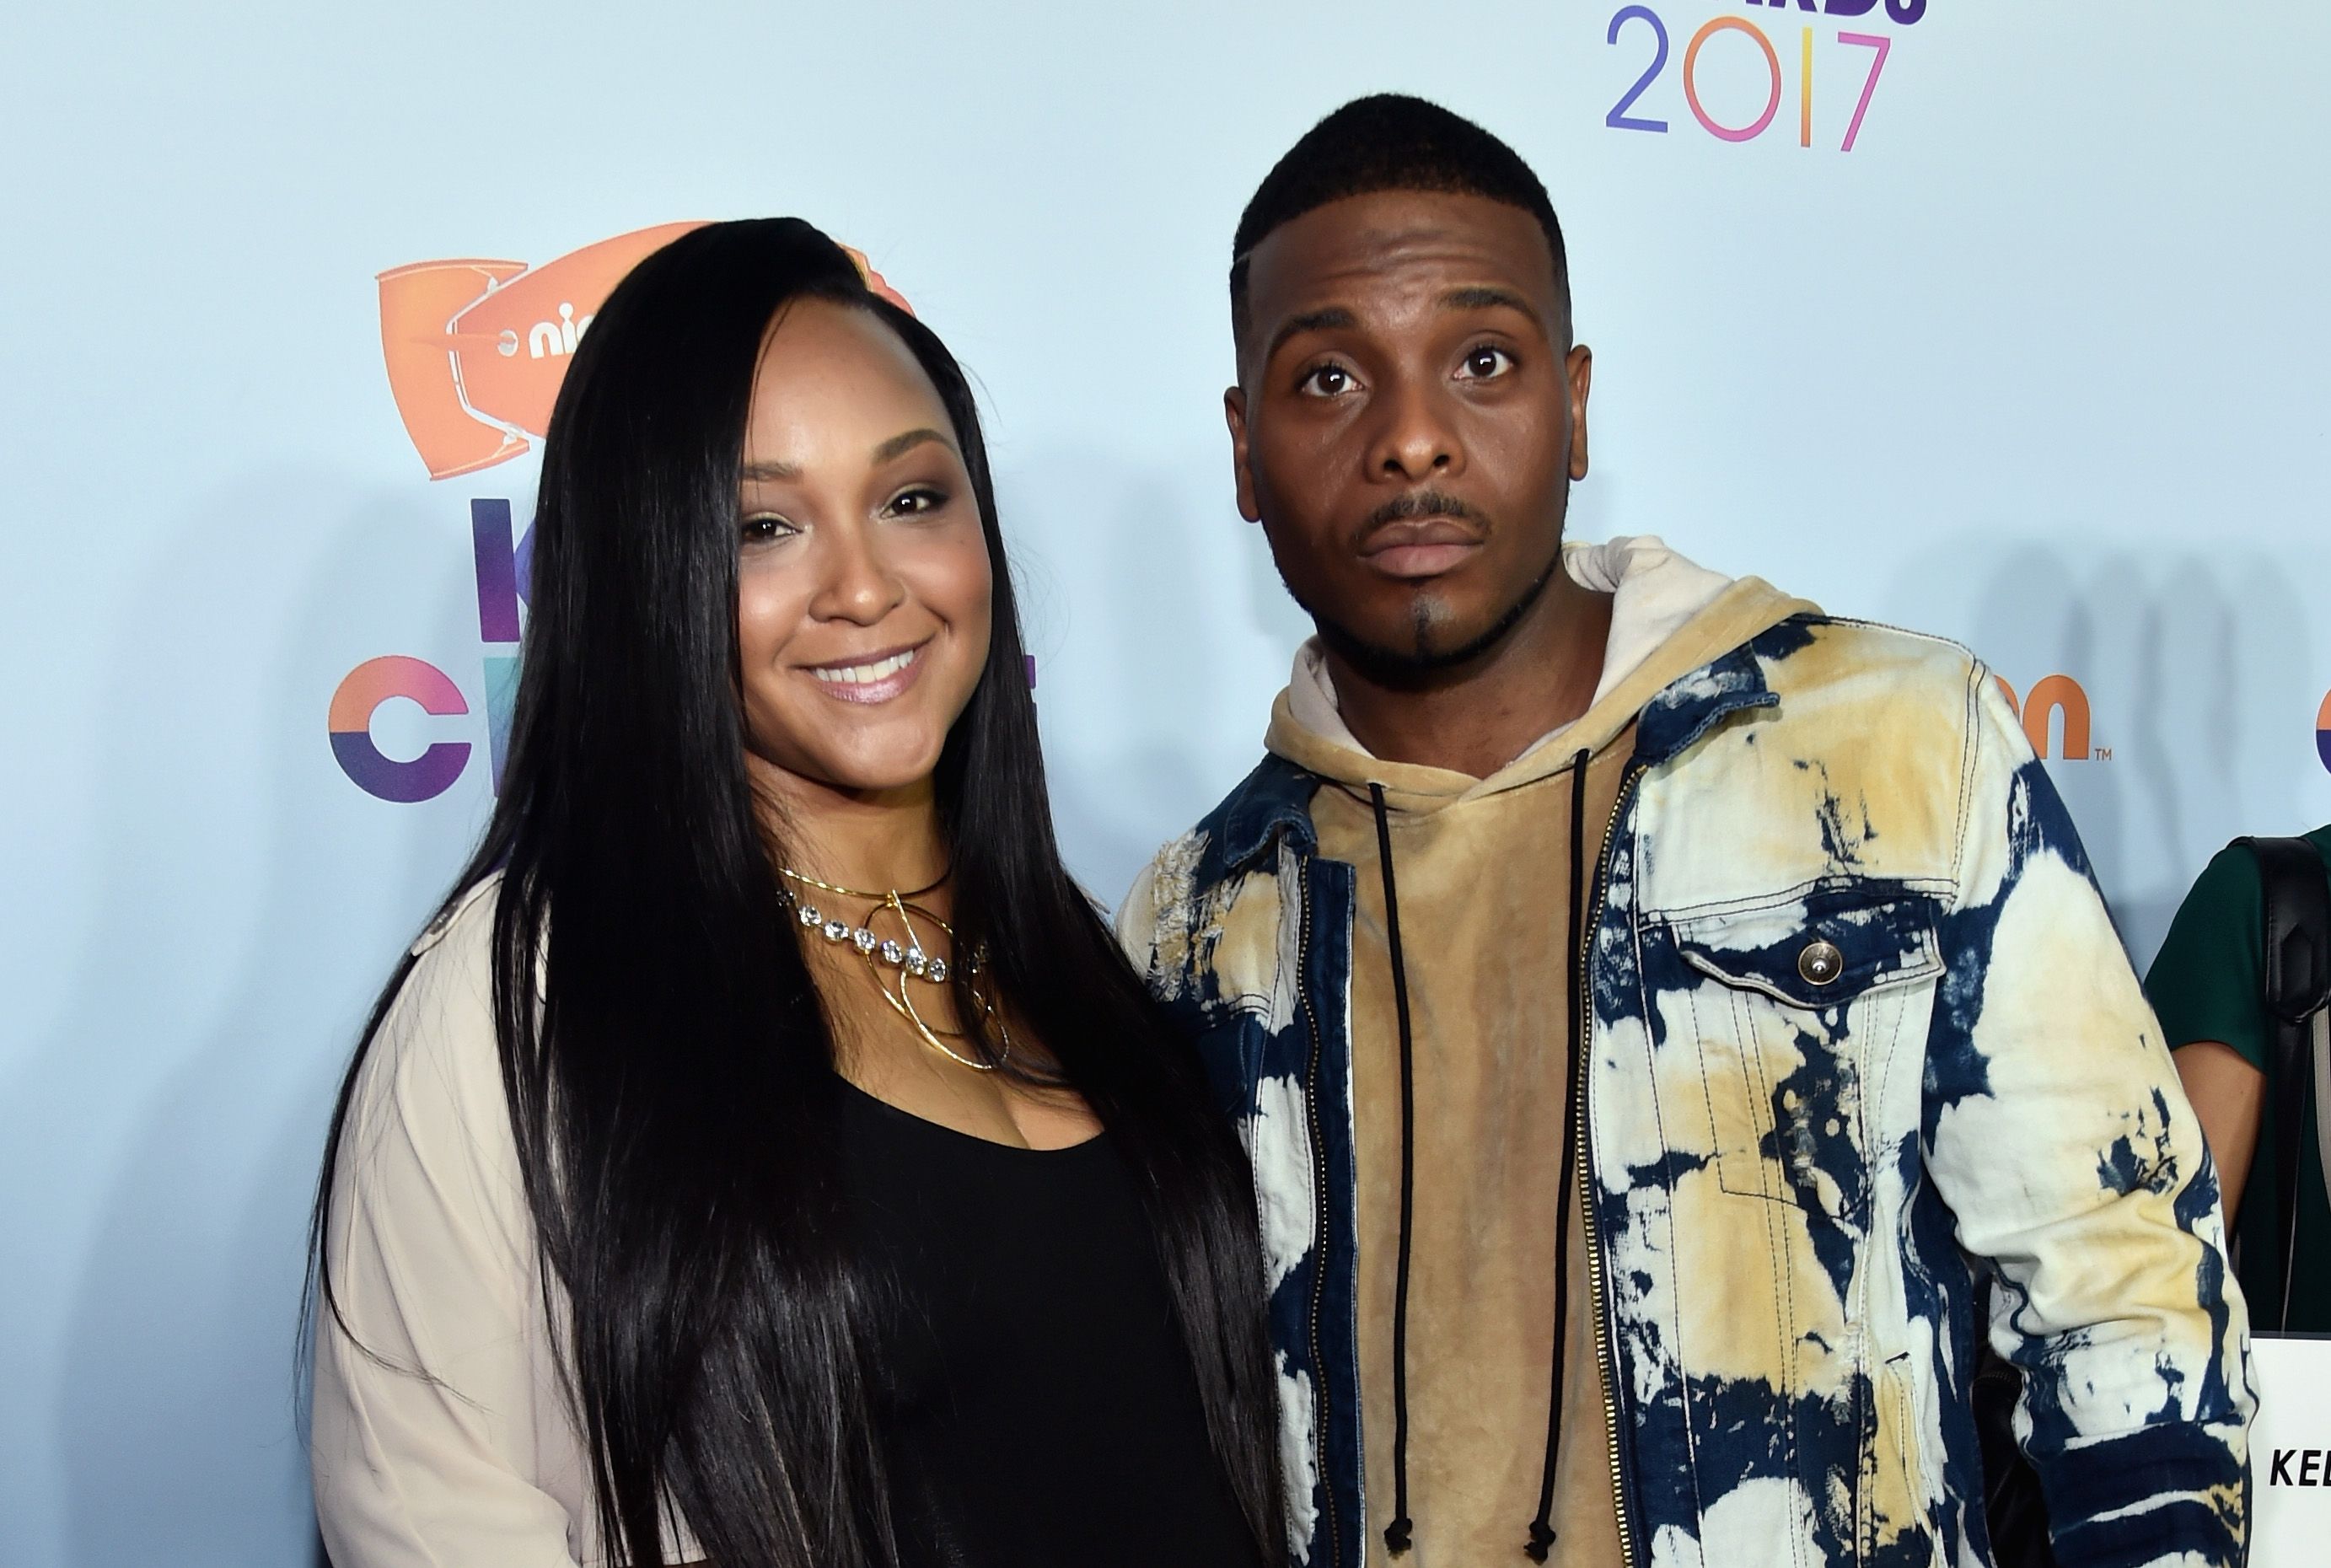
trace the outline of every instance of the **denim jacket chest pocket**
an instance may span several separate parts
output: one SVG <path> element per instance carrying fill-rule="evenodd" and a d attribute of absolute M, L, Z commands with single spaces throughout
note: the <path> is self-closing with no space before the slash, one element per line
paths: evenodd
<path fill-rule="evenodd" d="M 1936 936 L 1937 899 L 1896 884 L 1849 883 L 1662 923 L 1660 931 L 1679 973 L 1689 975 L 1689 1016 L 1698 1044 L 1709 1136 L 1720 1186 L 1727 1193 L 1802 1205 L 1858 1232 L 1868 1223 L 1870 1155 L 1888 1068 L 1906 1019 L 1925 1014 L 1943 966 Z"/>

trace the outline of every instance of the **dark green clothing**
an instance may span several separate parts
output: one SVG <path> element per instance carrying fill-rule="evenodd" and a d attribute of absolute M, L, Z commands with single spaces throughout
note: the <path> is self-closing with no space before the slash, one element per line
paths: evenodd
<path fill-rule="evenodd" d="M 2265 1073 L 2274 1047 L 2274 1026 L 2264 1009 L 2262 879 L 2257 859 L 2246 849 L 2231 846 L 2215 856 L 2185 898 L 2147 977 L 2146 988 L 2171 1048 L 2203 1041 L 2222 1041 Z M 2279 1108 L 2271 1084 L 2235 1225 L 2237 1271 L 2255 1322 L 2270 1322 L 2281 1288 L 2281 1219 L 2274 1174 Z M 2301 1115 L 2302 1158 L 2297 1259 L 2287 1327 L 2293 1332 L 2331 1332 L 2331 1197 L 2326 1199 L 2311 1098 Z M 2331 861 L 2331 825 L 2305 835 Z"/>

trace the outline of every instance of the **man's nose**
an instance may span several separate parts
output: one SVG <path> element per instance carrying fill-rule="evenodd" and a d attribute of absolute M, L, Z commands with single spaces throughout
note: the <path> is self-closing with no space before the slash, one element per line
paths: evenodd
<path fill-rule="evenodd" d="M 1463 449 L 1451 416 L 1450 398 L 1445 390 L 1425 378 L 1403 377 L 1395 379 L 1380 398 L 1381 421 L 1369 455 L 1371 474 L 1400 483 L 1451 477 L 1464 470 Z"/>

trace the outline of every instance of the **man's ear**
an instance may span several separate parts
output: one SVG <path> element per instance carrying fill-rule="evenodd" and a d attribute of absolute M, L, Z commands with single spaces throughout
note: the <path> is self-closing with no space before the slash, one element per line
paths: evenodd
<path fill-rule="evenodd" d="M 1241 515 L 1251 523 L 1260 521 L 1250 458 L 1250 437 L 1245 394 L 1242 387 L 1232 385 L 1223 394 L 1225 418 L 1232 442 L 1237 505 Z"/>
<path fill-rule="evenodd" d="M 1587 409 L 1592 376 L 1592 352 L 1584 345 L 1575 346 L 1566 356 L 1565 370 L 1568 384 L 1571 421 L 1571 436 L 1567 471 L 1574 481 L 1585 480 L 1589 470 Z"/>

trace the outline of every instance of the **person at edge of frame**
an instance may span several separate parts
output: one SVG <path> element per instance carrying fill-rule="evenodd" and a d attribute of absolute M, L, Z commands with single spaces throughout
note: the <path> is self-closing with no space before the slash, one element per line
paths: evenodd
<path fill-rule="evenodd" d="M 2218 851 L 2189 890 L 2146 976 L 2146 988 L 2222 1174 L 2226 1217 L 2239 1240 L 2237 1275 L 2264 1325 L 2285 1298 L 2283 1252 L 2288 1234 L 2275 1177 L 2276 1139 L 2294 1133 L 2300 1138 L 2297 1241 L 2284 1332 L 2331 1334 L 2331 1200 L 2326 1197 L 2313 1105 L 2268 1098 L 2268 1066 L 2275 1043 L 2275 1024 L 2265 1005 L 2264 909 L 2260 862 L 2249 846 L 2237 843 Z M 2327 861 L 2331 861 L 2331 823 L 2303 835 Z"/>
<path fill-rule="evenodd" d="M 1274 1408 L 1249 1172 L 1197 1069 L 1058 855 L 991 472 L 966 374 L 928 326 L 874 290 L 842 247 L 799 219 L 763 219 L 698 227 L 642 261 L 610 294 L 565 377 L 544 450 L 531 603 L 508 772 L 482 844 L 387 986 L 339 1095 L 315 1214 L 312 1476 L 319 1532 L 338 1568 L 1017 1568 L 1072 1563 L 1263 1568 L 1280 1550 Z"/>
<path fill-rule="evenodd" d="M 1647 537 L 1565 541 L 1567 486 L 1586 475 L 1591 353 L 1574 338 L 1562 231 L 1540 180 L 1503 141 L 1432 103 L 1383 95 L 1343 106 L 1299 139 L 1260 184 L 1236 230 L 1230 278 L 1237 383 L 1224 394 L 1238 501 L 1315 627 L 1270 716 L 1261 765 L 1135 879 L 1118 934 L 1199 1049 L 1258 1171 L 1294 1563 L 1468 1568 L 1505 1560 L 1715 1568 L 1991 1562 L 1971 1381 L 1980 1335 L 2021 1367 L 2020 1421 L 2063 1565 L 2238 1563 L 2246 1537 L 2250 1350 L 2204 1142 L 2064 809 L 1989 672 L 1952 642 L 1830 616 L 1754 577 L 1724 578 Z"/>

